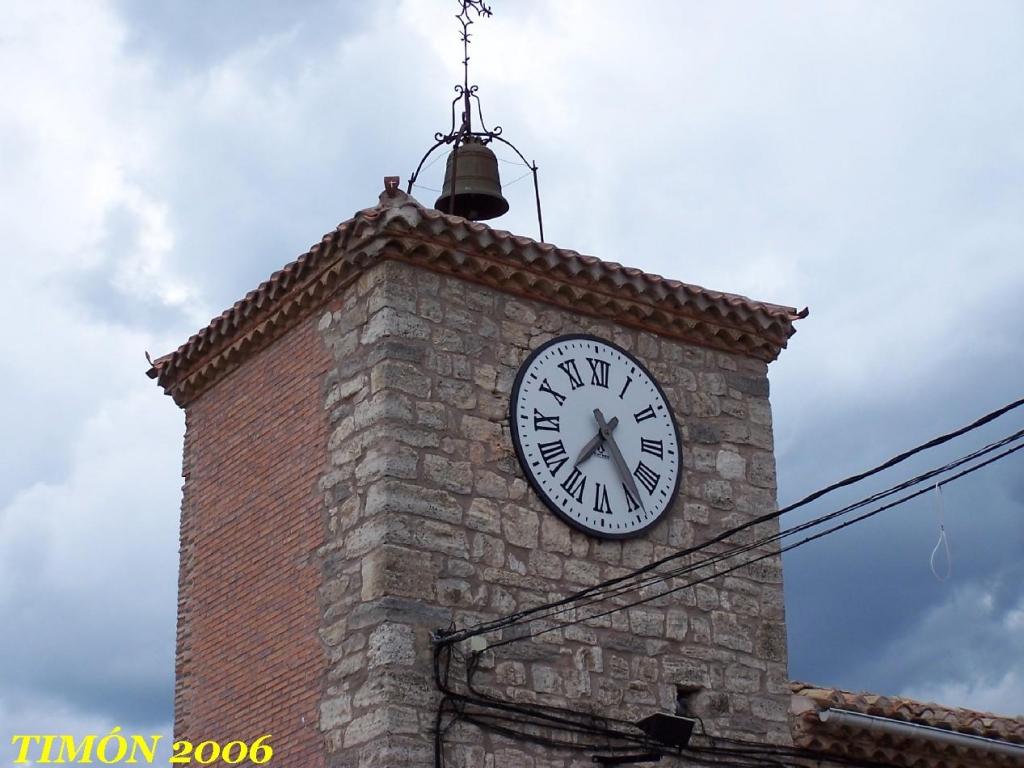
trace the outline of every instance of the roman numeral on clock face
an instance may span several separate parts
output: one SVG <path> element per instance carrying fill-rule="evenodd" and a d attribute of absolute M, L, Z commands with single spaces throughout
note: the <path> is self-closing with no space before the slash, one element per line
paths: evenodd
<path fill-rule="evenodd" d="M 637 480 L 647 490 L 648 494 L 652 495 L 660 479 L 660 474 L 655 472 L 641 461 L 633 473 Z"/>
<path fill-rule="evenodd" d="M 663 441 L 645 438 L 641 438 L 641 451 L 653 455 L 660 459 L 664 459 L 664 454 Z"/>
<path fill-rule="evenodd" d="M 630 513 L 639 508 L 639 503 L 632 495 L 630 491 L 623 482 L 622 488 L 627 504 L 627 511 Z"/>
<path fill-rule="evenodd" d="M 539 391 L 552 395 L 560 407 L 565 402 L 566 398 L 564 395 L 552 389 L 546 377 L 542 382 L 539 388 Z"/>
<path fill-rule="evenodd" d="M 621 390 L 618 397 L 621 401 L 623 399 L 625 394 L 633 380 L 633 378 L 627 375 L 626 381 Z"/>
<path fill-rule="evenodd" d="M 561 488 L 574 498 L 578 503 L 582 503 L 583 496 L 587 478 L 580 472 L 578 468 L 574 467 L 569 475 L 561 485 Z"/>
<path fill-rule="evenodd" d="M 534 429 L 540 431 L 560 431 L 560 418 L 558 415 L 552 416 L 544 416 L 538 409 L 534 408 L 533 420 L 534 422 Z"/>
<path fill-rule="evenodd" d="M 569 378 L 570 384 L 573 391 L 580 387 L 584 384 L 574 359 L 570 359 L 558 364 L 558 368 L 562 370 Z"/>
<path fill-rule="evenodd" d="M 642 410 L 634 414 L 634 418 L 638 424 L 649 419 L 655 418 L 656 415 L 652 405 L 648 405 Z"/>
<path fill-rule="evenodd" d="M 538 443 L 537 447 L 541 454 L 541 457 L 552 476 L 556 475 L 568 459 L 568 455 L 561 440 L 542 443 Z"/>
<path fill-rule="evenodd" d="M 602 514 L 612 514 L 612 510 L 609 501 L 606 486 L 600 483 L 595 484 L 594 504 L 593 511 Z"/>
<path fill-rule="evenodd" d="M 609 379 L 610 363 L 607 361 L 591 358 L 586 358 L 591 370 L 591 384 L 602 387 L 607 388 Z"/>

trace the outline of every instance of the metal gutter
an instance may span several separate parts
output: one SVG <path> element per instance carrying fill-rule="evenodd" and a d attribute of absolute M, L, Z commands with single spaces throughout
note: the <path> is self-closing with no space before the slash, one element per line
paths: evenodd
<path fill-rule="evenodd" d="M 951 731 L 931 726 L 911 723 L 835 708 L 829 708 L 819 713 L 819 717 L 822 722 L 836 725 L 860 728 L 870 731 L 912 738 L 929 742 L 979 750 L 1024 759 L 1024 745 L 1011 743 L 980 736 Z"/>

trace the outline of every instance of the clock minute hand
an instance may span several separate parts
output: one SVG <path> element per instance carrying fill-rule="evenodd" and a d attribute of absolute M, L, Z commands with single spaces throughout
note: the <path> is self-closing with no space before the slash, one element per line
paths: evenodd
<path fill-rule="evenodd" d="M 605 439 L 599 430 L 597 435 L 586 444 L 581 451 L 573 466 L 576 467 L 588 458 L 594 453 Z M 613 430 L 618 423 L 617 417 L 614 417 L 608 424 L 609 430 Z"/>
<path fill-rule="evenodd" d="M 638 489 L 625 461 L 611 433 L 613 428 L 610 423 L 606 423 L 600 409 L 594 409 L 594 415 L 598 422 L 600 429 L 600 434 L 606 442 L 613 459 L 628 490 L 633 496 L 642 510 L 646 511 Z M 617 423 L 617 419 L 612 420 Z"/>

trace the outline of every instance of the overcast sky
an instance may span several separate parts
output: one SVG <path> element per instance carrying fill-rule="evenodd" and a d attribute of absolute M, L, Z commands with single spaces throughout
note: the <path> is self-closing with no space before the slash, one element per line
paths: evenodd
<path fill-rule="evenodd" d="M 6 288 L 0 316 L 0 743 L 15 733 L 168 733 L 171 721 L 182 413 L 147 377 L 144 353 L 164 354 L 360 208 L 375 204 L 385 175 L 408 177 L 439 131 L 449 131 L 452 87 L 461 80 L 456 0 L 388 2 L 149 0 L 6 0 L 0 7 L 0 256 Z M 1024 395 L 1024 6 L 1018 2 L 651 2 L 493 0 L 494 16 L 475 25 L 471 80 L 479 85 L 486 119 L 539 165 L 547 241 L 674 279 L 812 310 L 771 372 L 781 505 Z M 1024 460 L 1022 452 L 942 492 L 954 572 L 945 583 L 933 577 L 928 560 L 938 535 L 937 500 L 932 494 L 786 556 L 785 567 L 792 678 L 1006 713 L 1024 713 Z M 1023 427 L 1024 413 L 1015 415 L 843 497 L 848 501 Z M 513 211 L 493 225 L 536 238 L 530 183 L 520 165 L 501 164 Z M 831 497 L 785 522 L 792 523 L 839 506 Z M 440 187 L 440 162 L 421 176 L 425 187 Z M 436 191 L 413 190 L 429 206 Z"/>

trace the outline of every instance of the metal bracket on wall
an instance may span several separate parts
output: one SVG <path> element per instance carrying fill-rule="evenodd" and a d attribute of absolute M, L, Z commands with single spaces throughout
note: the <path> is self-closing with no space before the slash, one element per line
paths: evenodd
<path fill-rule="evenodd" d="M 610 756 L 593 756 L 593 762 L 603 765 L 620 765 L 647 762 L 656 762 L 661 761 L 662 753 L 643 753 L 630 755 Z"/>

